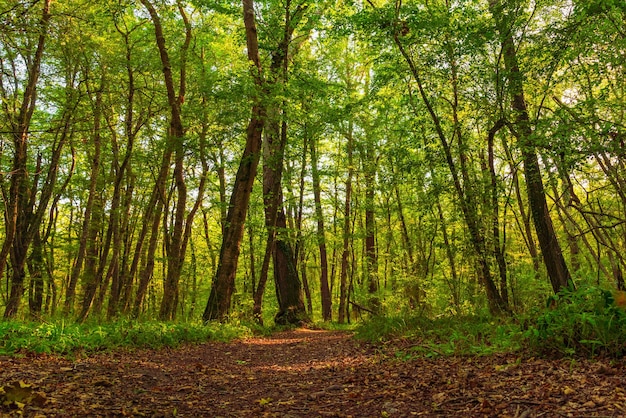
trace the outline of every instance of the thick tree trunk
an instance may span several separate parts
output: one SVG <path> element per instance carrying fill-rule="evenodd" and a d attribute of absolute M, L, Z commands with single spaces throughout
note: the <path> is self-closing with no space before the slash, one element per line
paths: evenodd
<path fill-rule="evenodd" d="M 257 98 L 252 108 L 252 113 L 246 132 L 246 146 L 236 176 L 229 204 L 222 241 L 217 271 L 212 286 L 210 295 L 203 316 L 204 321 L 215 320 L 224 320 L 228 314 L 235 285 L 235 278 L 240 250 L 240 246 L 243 235 L 250 197 L 259 162 L 262 142 L 262 133 L 265 121 L 265 108 L 261 99 Z M 251 70 L 257 87 L 263 88 L 262 69 L 259 54 L 257 33 L 253 0 L 243 0 L 243 11 L 246 34 L 248 58 L 255 65 Z"/>
<path fill-rule="evenodd" d="M 284 162 L 284 152 L 287 141 L 287 127 L 285 105 L 283 100 L 282 107 L 277 103 L 268 107 L 268 118 L 264 154 L 263 177 L 263 194 L 265 213 L 265 222 L 268 235 L 266 254 L 271 253 L 274 263 L 273 273 L 279 308 L 275 318 L 275 323 L 298 323 L 306 319 L 306 311 L 302 297 L 302 287 L 297 270 L 297 257 L 286 235 L 287 224 L 283 202 L 282 181 Z M 282 38 L 277 47 L 272 53 L 270 72 L 269 90 L 274 91 L 283 86 L 287 79 L 289 46 L 293 32 L 303 9 L 300 5 L 292 17 L 291 12 L 291 1 L 285 2 L 285 24 Z M 258 320 L 261 316 L 261 304 L 264 287 L 264 279 L 262 278 L 255 296 L 254 313 Z M 265 258 L 262 272 L 265 272 L 267 260 Z"/>
<path fill-rule="evenodd" d="M 204 321 L 215 320 L 224 320 L 228 314 L 235 285 L 235 278 L 240 250 L 240 246 L 244 230 L 250 196 L 260 157 L 260 150 L 262 140 L 261 136 L 264 123 L 264 107 L 254 105 L 252 113 L 253 115 L 248 125 L 246 145 L 235 180 L 230 200 L 219 258 L 217 271 L 213 282 L 208 302 L 203 315 Z"/>
<path fill-rule="evenodd" d="M 279 129 L 275 120 L 268 124 L 273 128 L 268 130 L 263 171 L 264 176 L 263 183 L 263 191 L 265 207 L 266 226 L 269 234 L 274 237 L 274 242 L 268 241 L 268 245 L 272 247 L 273 273 L 277 298 L 279 305 L 279 310 L 275 317 L 275 322 L 281 324 L 298 323 L 306 319 L 306 311 L 302 297 L 302 286 L 297 272 L 295 254 L 285 234 L 287 227 L 286 217 L 283 206 L 282 189 L 282 178 L 284 149 L 286 142 L 286 122 Z"/>

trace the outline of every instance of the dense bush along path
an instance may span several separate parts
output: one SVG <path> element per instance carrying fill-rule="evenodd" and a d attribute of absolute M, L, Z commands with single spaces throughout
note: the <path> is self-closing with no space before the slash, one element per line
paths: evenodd
<path fill-rule="evenodd" d="M 402 349 L 403 342 L 378 347 L 357 342 L 348 333 L 299 329 L 262 337 L 227 343 L 214 342 L 171 349 L 118 351 L 69 359 L 46 355 L 25 355 L 21 357 L 0 357 L 0 415 L 48 416 L 257 417 L 384 417 L 437 416 L 515 417 L 566 416 L 626 416 L 626 384 L 625 365 L 622 361 L 522 358 L 511 355 L 401 359 L 395 353 Z"/>

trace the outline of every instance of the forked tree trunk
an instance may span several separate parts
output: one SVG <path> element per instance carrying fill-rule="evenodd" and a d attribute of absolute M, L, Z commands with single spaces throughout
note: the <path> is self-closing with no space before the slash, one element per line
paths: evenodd
<path fill-rule="evenodd" d="M 8 200 L 5 217 L 6 223 L 5 241 L 0 252 L 0 277 L 3 277 L 7 256 L 11 258 L 11 274 L 10 293 L 5 307 L 4 318 L 12 318 L 17 314 L 24 291 L 25 269 L 28 250 L 45 212 L 56 178 L 60 152 L 66 137 L 63 137 L 54 148 L 45 183 L 39 197 L 39 206 L 35 207 L 37 192 L 37 182 L 31 182 L 28 170 L 28 139 L 31 120 L 36 106 L 37 87 L 50 18 L 50 8 L 51 0 L 44 0 L 39 27 L 39 35 L 32 61 L 27 69 L 27 78 L 18 115 L 16 120 L 10 120 L 13 130 L 13 141 L 14 151 Z"/>
<path fill-rule="evenodd" d="M 204 321 L 215 320 L 224 320 L 229 313 L 232 296 L 235 286 L 235 278 L 240 250 L 240 246 L 243 235 L 250 197 L 259 162 L 262 140 L 262 133 L 265 121 L 265 107 L 261 98 L 257 98 L 252 107 L 251 118 L 246 129 L 246 146 L 236 175 L 225 224 L 217 271 L 213 281 L 210 295 L 203 316 Z M 253 0 L 243 0 L 243 11 L 246 34 L 248 58 L 253 64 L 251 71 L 257 87 L 261 90 L 263 86 L 262 71 L 259 54 L 257 33 Z"/>

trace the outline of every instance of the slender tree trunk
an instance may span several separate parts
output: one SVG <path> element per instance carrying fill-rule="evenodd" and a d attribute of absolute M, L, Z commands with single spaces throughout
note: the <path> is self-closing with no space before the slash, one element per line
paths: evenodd
<path fill-rule="evenodd" d="M 376 241 L 375 208 L 375 184 L 377 159 L 374 154 L 374 146 L 371 140 L 368 138 L 365 148 L 364 159 L 363 163 L 364 167 L 365 193 L 365 245 L 366 271 L 369 299 L 368 304 L 371 311 L 378 314 L 380 310 L 380 301 L 378 295 L 379 286 L 378 265 L 378 261 Z"/>
<path fill-rule="evenodd" d="M 90 311 L 95 296 L 102 283 L 102 275 L 100 272 L 103 267 L 104 262 L 99 255 L 102 249 L 101 236 L 104 220 L 104 211 L 102 197 L 97 197 L 94 203 L 93 208 L 88 227 L 87 244 L 85 251 L 85 255 L 84 268 L 82 272 L 84 294 L 83 292 L 82 307 L 78 318 L 79 322 L 85 321 Z"/>
<path fill-rule="evenodd" d="M 89 191 L 85 208 L 77 255 L 72 270 L 69 284 L 66 290 L 64 309 L 66 315 L 73 310 L 76 288 L 83 270 L 83 266 L 88 246 L 96 246 L 97 238 L 101 224 L 91 218 L 97 199 L 97 195 L 101 193 L 99 186 L 103 185 L 100 180 L 101 162 L 101 136 L 102 94 L 105 87 L 105 77 L 106 71 L 103 71 L 100 84 L 95 93 L 95 100 L 93 104 L 93 116 L 94 120 L 92 141 L 93 147 L 93 153 L 89 159 L 91 163 Z M 83 311 L 85 310 L 86 300 L 95 294 L 96 283 L 95 270 L 91 268 L 93 275 L 84 277 L 85 291 L 83 298 Z M 81 312 L 80 319 L 84 320 L 87 312 Z M 97 250 L 91 252 L 90 257 L 97 256 Z M 96 258 L 89 261 L 94 264 L 90 267 L 95 267 Z M 92 222 L 97 223 L 95 229 Z M 87 305 L 91 306 L 91 300 Z M 93 295 L 91 292 L 93 287 Z"/>
<path fill-rule="evenodd" d="M 454 186 L 464 218 L 470 234 L 470 240 L 477 259 L 477 273 L 481 283 L 485 288 L 490 311 L 494 314 L 499 314 L 510 310 L 501 296 L 493 280 L 483 232 L 480 225 L 475 198 L 472 191 L 466 191 L 464 187 L 470 187 L 469 174 L 465 165 L 466 156 L 462 154 L 459 158 L 461 167 L 460 174 L 453 156 L 451 143 L 442 126 L 440 117 L 435 110 L 425 90 L 420 73 L 413 59 L 405 47 L 400 37 L 400 28 L 396 28 L 394 35 L 394 40 L 402 55 L 407 63 L 416 82 L 423 102 L 434 125 L 436 133 L 444 150 L 445 158 L 452 177 Z M 459 132 L 457 123 L 457 129 L 454 134 L 460 142 L 462 138 Z M 397 2 L 397 14 L 401 3 Z M 463 147 L 459 147 L 461 152 L 465 152 Z M 456 83 L 454 76 L 452 81 Z M 456 111 L 454 117 L 456 121 Z"/>
<path fill-rule="evenodd" d="M 179 294 L 179 282 L 184 258 L 185 246 L 184 238 L 186 215 L 187 189 L 184 174 L 184 128 L 181 116 L 181 106 L 184 101 L 186 81 L 186 56 L 191 40 L 191 25 L 188 19 L 184 8 L 181 3 L 177 2 L 178 11 L 185 25 L 185 39 L 181 51 L 179 89 L 177 94 L 174 82 L 171 63 L 166 46 L 164 34 L 160 18 L 156 10 L 149 0 L 141 0 L 141 2 L 148 11 L 154 26 L 156 41 L 163 67 L 163 73 L 167 94 L 170 113 L 170 124 L 166 142 L 166 152 L 172 152 L 174 159 L 174 169 L 173 174 L 176 191 L 176 203 L 174 211 L 174 223 L 170 236 L 166 237 L 167 243 L 167 268 L 162 299 L 159 316 L 163 320 L 170 320 L 175 318 Z"/>
<path fill-rule="evenodd" d="M 344 221 L 343 226 L 343 243 L 341 260 L 340 281 L 340 290 L 338 312 L 338 322 L 341 324 L 349 321 L 348 312 L 348 268 L 350 248 L 350 232 L 352 189 L 352 180 L 354 171 L 353 164 L 353 157 L 354 141 L 353 137 L 352 126 L 347 131 L 347 147 L 346 154 L 348 170 L 345 187 Z"/>
<path fill-rule="evenodd" d="M 309 149 L 309 137 L 305 134 L 303 138 L 299 184 L 297 213 L 295 229 L 296 231 L 296 240 L 295 253 L 297 264 L 297 268 L 300 272 L 302 279 L 302 285 L 305 293 L 307 304 L 307 311 L 308 315 L 313 315 L 312 297 L 309 285 L 307 272 L 305 243 L 302 231 L 304 205 L 305 183 L 305 178 L 307 170 L 307 157 Z"/>
<path fill-rule="evenodd" d="M 147 294 L 150 281 L 154 272 L 155 260 L 155 256 L 157 249 L 160 225 L 164 203 L 159 199 L 155 204 L 156 206 L 153 210 L 149 241 L 146 256 L 146 263 L 142 268 L 138 277 L 138 284 L 132 311 L 132 316 L 137 319 L 139 316 Z M 135 257 L 139 258 L 141 254 L 135 254 Z"/>
<path fill-rule="evenodd" d="M 316 138 L 311 138 L 310 142 L 311 164 L 311 171 L 313 186 L 315 209 L 315 215 L 317 223 L 316 237 L 320 255 L 320 287 L 322 311 L 322 317 L 324 321 L 332 321 L 332 299 L 329 284 L 328 258 L 327 253 L 325 233 L 324 218 L 321 201 L 321 194 L 320 175 L 318 165 L 317 142 Z"/>
<path fill-rule="evenodd" d="M 39 321 L 42 310 L 44 289 L 44 274 L 45 270 L 43 250 L 43 242 L 40 231 L 37 230 L 33 238 L 32 249 L 28 259 L 28 268 L 30 275 L 29 300 L 29 309 L 31 318 Z"/>
<path fill-rule="evenodd" d="M 0 252 L 0 278 L 4 273 L 7 256 L 11 256 L 11 276 L 10 293 L 5 309 L 4 318 L 12 318 L 17 314 L 21 299 L 24 293 L 25 265 L 28 250 L 33 238 L 34 231 L 39 227 L 39 223 L 32 213 L 31 201 L 36 193 L 31 193 L 30 188 L 37 185 L 30 185 L 27 165 L 28 153 L 28 139 L 30 124 L 36 105 L 37 87 L 50 18 L 50 8 L 51 0 L 44 0 L 42 15 L 39 26 L 39 35 L 36 49 L 29 68 L 27 68 L 27 78 L 19 112 L 16 120 L 11 122 L 13 129 L 13 139 L 14 151 L 9 192 L 9 199 L 6 211 L 6 228 L 5 241 Z M 56 168 L 51 167 L 49 173 L 56 172 Z M 42 195 L 42 204 L 46 198 Z"/>
<path fill-rule="evenodd" d="M 540 258 L 532 231 L 529 213 L 528 215 L 526 211 L 519 180 L 517 165 L 514 160 L 506 139 L 503 139 L 502 144 L 505 151 L 510 169 L 512 173 L 512 180 L 518 204 L 519 212 L 519 217 L 522 220 L 517 219 L 518 226 L 533 262 L 533 267 L 536 275 L 539 275 L 540 263 Z"/>
<path fill-rule="evenodd" d="M 512 33 L 512 28 L 508 26 L 500 0 L 490 0 L 489 4 L 499 34 L 505 67 L 508 74 L 509 88 L 512 98 L 511 108 L 514 112 L 514 131 L 518 139 L 524 164 L 527 192 L 536 232 L 550 281 L 555 293 L 566 287 L 574 288 L 573 283 L 553 226 L 547 203 L 539 164 L 535 148 L 533 144 L 531 124 L 524 95 L 523 78 L 517 62 L 517 52 Z"/>
<path fill-rule="evenodd" d="M 453 299 L 454 304 L 457 308 L 461 308 L 461 282 L 457 271 L 454 251 L 448 235 L 447 226 L 441 205 L 441 204 L 438 198 L 436 204 L 438 216 L 439 216 L 444 244 L 446 250 L 446 254 L 450 268 L 450 278 L 448 282 Z"/>
<path fill-rule="evenodd" d="M 495 169 L 494 142 L 494 137 L 498 130 L 502 129 L 505 125 L 504 121 L 500 119 L 489 132 L 487 141 L 488 145 L 488 169 L 484 170 L 489 173 L 489 186 L 487 195 L 490 196 L 488 204 L 491 214 L 492 238 L 493 242 L 492 249 L 498 268 L 500 279 L 500 292 L 502 300 L 508 305 L 509 301 L 508 292 L 507 267 L 505 257 L 506 233 L 505 227 L 502 232 L 503 236 L 501 238 L 500 229 L 500 220 L 498 196 L 498 177 Z"/>

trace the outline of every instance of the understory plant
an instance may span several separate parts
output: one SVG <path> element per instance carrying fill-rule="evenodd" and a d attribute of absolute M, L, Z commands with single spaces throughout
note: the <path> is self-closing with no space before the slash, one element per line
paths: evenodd
<path fill-rule="evenodd" d="M 0 322 L 0 354 L 29 353 L 27 352 L 42 353 L 71 354 L 78 352 L 88 353 L 116 348 L 149 348 L 174 347 L 186 342 L 200 342 L 212 340 L 225 341 L 249 335 L 251 331 L 245 325 L 229 324 L 178 323 L 168 322 L 119 320 L 111 323 L 95 323 L 77 324 L 60 320 L 51 322 L 31 323 L 12 321 Z"/>
<path fill-rule="evenodd" d="M 593 286 L 589 286 L 574 290 L 564 290 L 549 298 L 546 308 L 539 312 L 525 324 L 524 336 L 529 348 L 545 355 L 564 356 L 597 356 L 620 357 L 626 354 L 626 313 L 625 309 L 626 299 L 624 292 L 611 291 Z"/>

